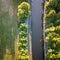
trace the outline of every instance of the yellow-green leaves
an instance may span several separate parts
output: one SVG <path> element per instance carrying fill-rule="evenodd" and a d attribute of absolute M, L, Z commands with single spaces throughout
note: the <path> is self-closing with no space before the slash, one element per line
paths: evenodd
<path fill-rule="evenodd" d="M 30 11 L 30 4 L 27 2 L 23 2 L 19 5 L 18 6 L 18 14 L 19 22 L 23 22 L 24 21 L 29 17 Z"/>
<path fill-rule="evenodd" d="M 28 16 L 29 18 L 30 10 L 30 4 L 27 2 L 23 2 L 19 5 L 18 6 L 18 23 L 19 35 L 19 54 L 18 59 L 21 60 L 29 60 L 28 49 L 28 24 L 26 23 Z"/>
<path fill-rule="evenodd" d="M 55 27 L 53 26 L 51 27 L 46 29 L 46 32 L 51 32 L 55 31 Z"/>
<path fill-rule="evenodd" d="M 54 10 L 50 10 L 48 14 L 46 15 L 49 16 L 56 14 L 56 11 Z"/>
<path fill-rule="evenodd" d="M 21 3 L 18 7 L 18 9 L 25 9 L 30 10 L 30 4 L 26 2 Z"/>
<path fill-rule="evenodd" d="M 47 56 L 46 54 L 47 58 L 46 56 L 47 60 L 60 60 L 60 52 L 59 54 L 60 50 L 60 7 L 59 9 L 60 5 L 60 0 L 49 0 L 45 3 L 47 3 L 46 6 L 46 13 L 47 11 L 46 16 L 46 37 L 47 49 L 48 47 L 47 52 Z"/>

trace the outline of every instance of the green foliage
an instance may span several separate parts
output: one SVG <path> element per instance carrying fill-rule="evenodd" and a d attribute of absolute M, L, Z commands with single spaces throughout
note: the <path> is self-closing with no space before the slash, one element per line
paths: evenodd
<path fill-rule="evenodd" d="M 20 24 L 19 29 L 19 30 L 26 31 L 27 31 L 28 27 L 28 24 L 27 26 L 24 22 L 23 24 Z"/>
<path fill-rule="evenodd" d="M 30 4 L 26 2 L 22 2 L 19 6 L 18 4 L 18 14 L 19 22 L 25 22 L 25 20 L 29 17 L 30 9 Z"/>
<path fill-rule="evenodd" d="M 60 10 L 59 6 L 60 8 L 60 0 L 49 0 L 49 5 L 47 6 L 47 10 L 51 8 L 52 9 L 56 10 L 56 12 L 59 12 Z"/>
<path fill-rule="evenodd" d="M 21 60 L 28 60 L 29 58 L 28 54 L 27 56 L 28 50 L 21 49 L 19 52 L 19 54 L 18 58 Z"/>
<path fill-rule="evenodd" d="M 53 26 L 51 27 L 46 29 L 46 33 L 53 32 L 55 31 L 55 27 Z"/>
<path fill-rule="evenodd" d="M 50 10 L 48 14 L 47 15 L 48 17 L 53 15 L 56 14 L 55 10 Z"/>
<path fill-rule="evenodd" d="M 18 23 L 19 35 L 19 53 L 18 51 L 19 54 L 18 59 L 21 60 L 29 60 L 28 51 L 28 24 L 25 23 L 26 19 L 29 17 L 30 11 L 30 4 L 26 2 L 23 2 L 22 1 L 22 0 L 20 1 L 22 2 L 19 6 L 18 4 Z M 24 1 L 28 1 L 26 0 L 25 0 Z"/>
<path fill-rule="evenodd" d="M 28 34 L 24 31 L 22 31 L 18 34 L 21 36 L 22 36 L 26 37 L 27 35 Z"/>
<path fill-rule="evenodd" d="M 60 20 L 59 18 L 56 22 L 55 20 L 55 24 L 56 26 L 60 25 Z"/>
<path fill-rule="evenodd" d="M 59 34 L 60 32 L 60 26 L 56 26 L 56 30 Z"/>
<path fill-rule="evenodd" d="M 21 39 L 20 37 L 20 42 L 25 43 L 27 42 L 27 38 L 22 37 Z"/>
<path fill-rule="evenodd" d="M 46 16 L 46 26 L 47 24 L 46 29 L 46 41 L 48 50 L 47 48 L 47 55 L 46 53 L 47 60 L 60 60 L 60 0 L 49 0 L 45 3 L 48 3 L 46 6 L 47 9 L 45 10 L 47 11 Z"/>

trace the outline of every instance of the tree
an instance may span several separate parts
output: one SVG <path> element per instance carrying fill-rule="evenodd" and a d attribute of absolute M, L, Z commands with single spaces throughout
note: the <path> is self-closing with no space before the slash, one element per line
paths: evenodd
<path fill-rule="evenodd" d="M 19 35 L 19 54 L 18 59 L 21 60 L 29 60 L 28 49 L 28 25 L 29 24 L 25 23 L 28 17 L 29 17 L 30 11 L 30 4 L 26 2 L 22 2 L 19 6 L 18 4 L 18 23 Z"/>
<path fill-rule="evenodd" d="M 60 5 L 60 0 L 49 0 L 45 3 L 47 3 L 46 8 L 47 8 L 46 11 L 47 12 L 46 15 L 46 26 L 47 24 L 46 29 L 46 41 L 48 46 L 47 55 L 47 60 L 60 60 L 60 26 L 59 21 L 60 23 L 60 16 L 59 18 L 60 14 L 60 7 L 59 9 Z"/>

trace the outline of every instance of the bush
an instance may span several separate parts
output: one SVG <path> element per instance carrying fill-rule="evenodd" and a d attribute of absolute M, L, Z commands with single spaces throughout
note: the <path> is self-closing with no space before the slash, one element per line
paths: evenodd
<path fill-rule="evenodd" d="M 19 54 L 18 59 L 21 60 L 29 60 L 28 51 L 28 36 L 27 38 L 28 34 L 28 24 L 26 23 L 25 22 L 28 17 L 29 17 L 30 11 L 30 4 L 26 2 L 22 2 L 18 7 L 18 23 L 19 35 Z M 21 0 L 21 1 L 22 1 L 23 0 Z"/>
<path fill-rule="evenodd" d="M 46 7 L 47 8 L 46 11 L 47 11 L 46 16 L 46 25 L 47 23 L 46 32 L 46 42 L 48 46 L 47 45 L 47 49 L 48 47 L 46 55 L 47 60 L 60 60 L 60 7 L 59 9 L 60 5 L 60 0 L 48 0 L 48 4 L 49 3 Z"/>

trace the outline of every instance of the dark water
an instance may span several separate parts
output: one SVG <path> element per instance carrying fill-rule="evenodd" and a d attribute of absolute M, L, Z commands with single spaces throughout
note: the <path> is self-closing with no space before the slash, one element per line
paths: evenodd
<path fill-rule="evenodd" d="M 43 60 L 43 46 L 42 33 L 42 17 L 43 11 L 42 6 L 43 0 L 33 0 L 32 3 L 31 9 L 32 7 L 31 11 L 32 9 L 32 14 L 31 18 L 32 22 L 32 54 L 33 60 Z"/>

